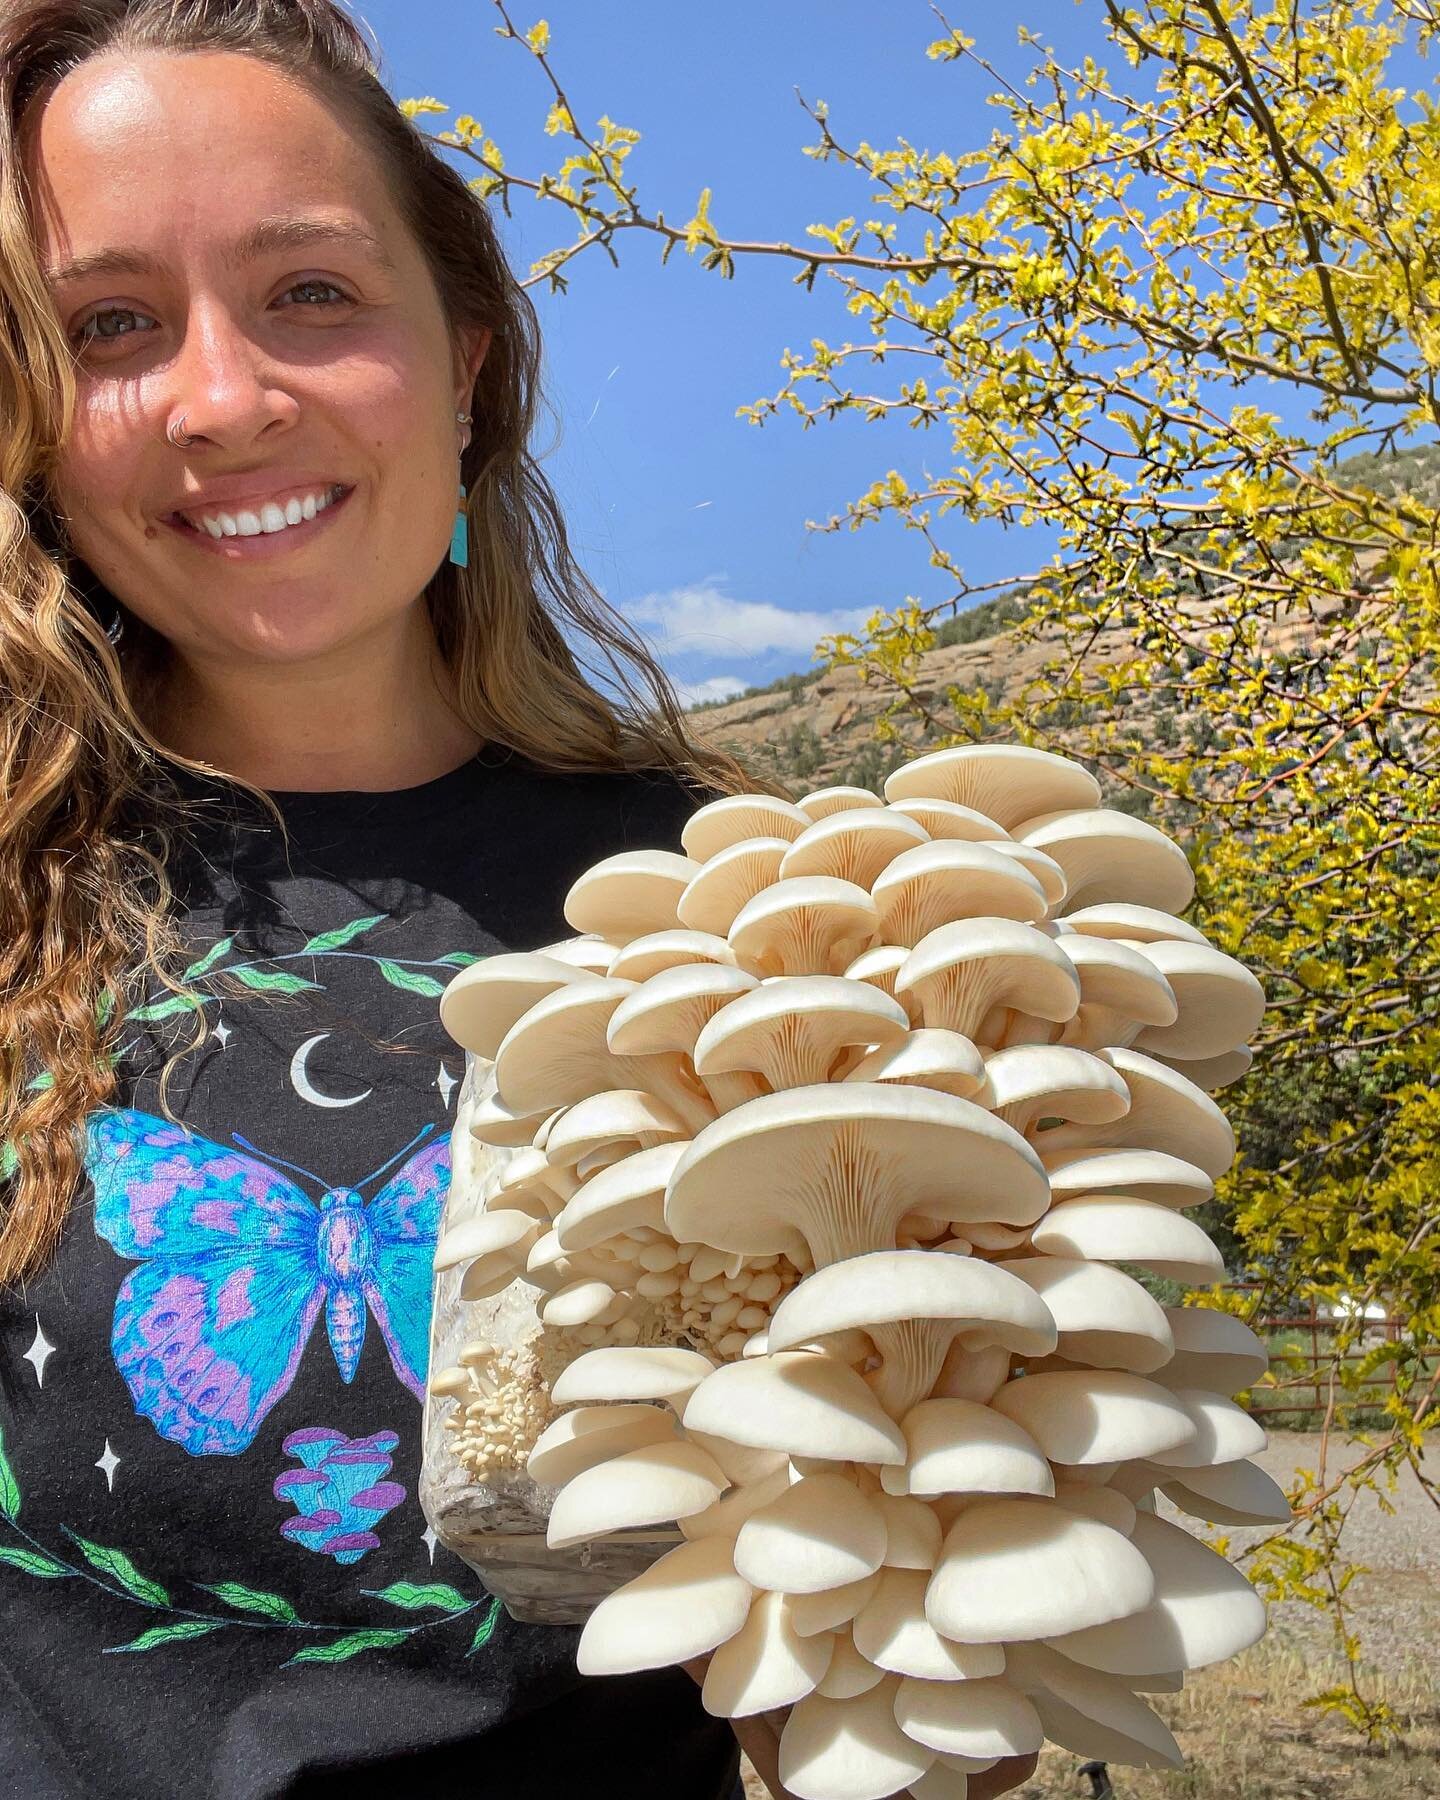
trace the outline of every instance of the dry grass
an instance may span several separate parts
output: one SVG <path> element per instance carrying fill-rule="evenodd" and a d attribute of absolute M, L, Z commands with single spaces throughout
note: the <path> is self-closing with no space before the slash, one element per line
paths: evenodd
<path fill-rule="evenodd" d="M 1265 1641 L 1228 1664 L 1193 1675 L 1183 1694 L 1155 1699 L 1187 1756 L 1187 1768 L 1174 1774 L 1117 1768 L 1110 1772 L 1117 1800 L 1433 1800 L 1440 1795 L 1440 1690 L 1431 1671 L 1416 1659 L 1376 1685 L 1399 1714 L 1406 1732 L 1402 1746 L 1368 1748 L 1349 1727 L 1302 1704 L 1326 1677 L 1298 1651 Z M 1019 1792 L 1027 1800 L 1083 1800 L 1091 1784 L 1077 1775 L 1078 1757 L 1047 1749 L 1036 1778 Z"/>

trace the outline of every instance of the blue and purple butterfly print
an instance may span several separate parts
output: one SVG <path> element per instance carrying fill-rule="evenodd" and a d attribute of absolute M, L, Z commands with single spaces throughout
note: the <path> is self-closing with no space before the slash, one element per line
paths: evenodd
<path fill-rule="evenodd" d="M 291 1386 L 320 1308 L 339 1373 L 347 1384 L 358 1366 L 369 1314 L 374 1315 L 396 1376 L 421 1399 L 427 1366 L 433 1248 L 450 1172 L 448 1140 L 426 1127 L 403 1151 L 354 1186 L 324 1187 L 318 1203 L 237 1135 L 243 1151 L 222 1146 L 182 1126 L 134 1109 L 105 1109 L 87 1120 L 87 1169 L 94 1183 L 96 1230 L 121 1256 L 138 1260 L 116 1295 L 111 1352 L 141 1414 L 192 1455 L 238 1455 L 252 1443 L 263 1419 Z M 401 1167 L 367 1205 L 358 1190 L 408 1155 Z"/>

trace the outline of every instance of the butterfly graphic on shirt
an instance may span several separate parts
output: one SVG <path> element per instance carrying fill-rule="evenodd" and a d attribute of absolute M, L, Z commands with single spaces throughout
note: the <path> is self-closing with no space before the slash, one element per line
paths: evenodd
<path fill-rule="evenodd" d="M 166 1438 L 195 1455 L 238 1455 L 252 1443 L 264 1418 L 291 1386 L 322 1305 L 329 1343 L 344 1383 L 355 1375 L 371 1314 L 400 1381 L 422 1399 L 427 1361 L 434 1242 L 450 1173 L 448 1138 L 431 1139 L 431 1123 L 381 1167 L 352 1185 L 330 1186 L 304 1169 L 263 1154 L 236 1132 L 232 1149 L 162 1118 L 134 1109 L 103 1109 L 87 1120 L 87 1168 L 95 1187 L 97 1231 L 121 1256 L 138 1260 L 116 1295 L 111 1352 L 140 1412 Z M 317 1202 L 279 1169 L 292 1169 L 322 1190 Z M 367 1204 L 360 1192 L 398 1163 L 402 1165 Z"/>

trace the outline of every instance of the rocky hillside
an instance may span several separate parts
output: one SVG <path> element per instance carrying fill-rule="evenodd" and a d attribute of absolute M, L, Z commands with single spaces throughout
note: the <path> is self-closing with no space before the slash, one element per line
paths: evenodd
<path fill-rule="evenodd" d="M 942 625 L 938 645 L 925 656 L 915 696 L 938 723 L 929 730 L 907 717 L 901 743 L 880 744 L 873 728 L 891 695 L 853 669 L 791 675 L 725 703 L 698 706 L 689 714 L 693 726 L 756 770 L 778 778 L 797 792 L 832 783 L 853 783 L 878 791 L 889 770 L 924 747 L 952 719 L 949 690 L 988 693 L 993 703 L 1012 696 L 1059 650 L 1059 635 L 1022 647 L 1004 627 L 1023 611 L 1019 598 L 1008 596 L 982 604 Z M 1440 501 L 1440 445 L 1426 445 L 1383 458 L 1357 457 L 1344 464 L 1339 474 L 1351 483 L 1389 494 L 1402 489 L 1433 505 Z M 1215 738 L 1197 734 L 1193 720 L 1182 726 L 1162 701 L 1140 694 L 1127 697 L 1134 726 L 1149 743 L 1178 744 L 1182 735 L 1202 751 Z M 1088 658 L 1097 668 L 1126 654 L 1131 640 L 1129 626 L 1117 624 L 1101 632 Z M 1271 655 L 1294 651 L 1306 640 L 1307 628 L 1292 618 L 1269 626 L 1262 644 Z M 1185 604 L 1194 622 L 1193 640 L 1199 644 L 1207 622 L 1203 600 Z"/>

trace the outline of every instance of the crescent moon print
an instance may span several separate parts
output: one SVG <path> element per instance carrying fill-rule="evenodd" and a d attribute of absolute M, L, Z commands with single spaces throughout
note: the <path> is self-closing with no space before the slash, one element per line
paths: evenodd
<path fill-rule="evenodd" d="M 290 1078 L 296 1094 L 308 1103 L 318 1107 L 347 1107 L 358 1103 L 369 1096 L 373 1090 L 367 1089 L 354 1096 L 339 1097 L 323 1094 L 314 1087 L 306 1067 L 308 1056 L 317 1045 L 325 1041 L 331 1033 L 320 1033 L 307 1039 L 297 1048 L 290 1065 Z"/>

